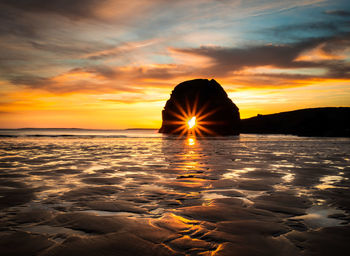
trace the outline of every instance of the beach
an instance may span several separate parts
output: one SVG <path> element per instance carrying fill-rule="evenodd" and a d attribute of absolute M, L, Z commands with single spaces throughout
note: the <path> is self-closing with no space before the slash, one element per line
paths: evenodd
<path fill-rule="evenodd" d="M 51 131 L 20 131 L 0 138 L 0 255 L 207 255 L 292 255 L 345 255 L 350 252 L 350 188 L 350 138 L 341 138 L 300 137 L 287 135 L 267 135 L 243 134 L 239 136 L 217 137 L 172 136 L 159 134 L 154 130 L 108 132 L 74 131 Z"/>

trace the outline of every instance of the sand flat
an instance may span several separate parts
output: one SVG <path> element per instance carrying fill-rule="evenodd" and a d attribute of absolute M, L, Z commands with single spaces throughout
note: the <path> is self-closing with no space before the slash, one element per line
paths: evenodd
<path fill-rule="evenodd" d="M 330 255 L 350 253 L 349 237 L 350 227 L 350 161 L 348 154 L 350 147 L 350 138 L 310 138 L 290 136 L 242 135 L 238 137 L 212 138 L 194 138 L 190 141 L 186 138 L 167 136 L 132 138 L 38 138 L 24 137 L 0 139 L 0 247 L 1 255 L 212 255 Z"/>

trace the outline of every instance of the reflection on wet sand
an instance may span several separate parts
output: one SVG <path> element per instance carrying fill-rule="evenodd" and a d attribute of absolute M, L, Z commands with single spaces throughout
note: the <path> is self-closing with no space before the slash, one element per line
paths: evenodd
<path fill-rule="evenodd" d="M 333 255 L 337 252 L 349 252 L 348 238 L 350 234 L 349 222 L 350 202 L 349 179 L 350 173 L 348 153 L 350 143 L 349 139 L 336 139 L 301 138 L 290 136 L 265 136 L 243 135 L 239 137 L 215 138 L 196 138 L 192 136 L 185 138 L 166 136 L 158 138 L 68 139 L 22 138 L 2 139 L 0 143 L 0 221 L 0 248 L 3 255 L 259 255 Z"/>

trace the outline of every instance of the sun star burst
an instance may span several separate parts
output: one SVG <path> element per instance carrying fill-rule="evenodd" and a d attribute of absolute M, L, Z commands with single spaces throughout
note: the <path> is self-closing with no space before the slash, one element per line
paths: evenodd
<path fill-rule="evenodd" d="M 170 111 L 171 113 L 177 120 L 171 121 L 168 123 L 171 124 L 178 125 L 178 127 L 171 132 L 182 136 L 186 134 L 191 134 L 195 135 L 202 136 L 206 134 L 214 136 L 218 135 L 207 126 L 217 124 L 217 122 L 209 121 L 205 121 L 205 119 L 215 113 L 218 110 L 216 109 L 210 111 L 206 111 L 207 105 L 208 104 L 204 104 L 199 110 L 198 107 L 198 98 L 191 104 L 187 99 L 185 108 L 178 103 L 175 104 L 177 111 Z"/>
<path fill-rule="evenodd" d="M 194 116 L 190 118 L 187 123 L 188 124 L 188 128 L 191 129 L 196 125 L 196 117 Z"/>

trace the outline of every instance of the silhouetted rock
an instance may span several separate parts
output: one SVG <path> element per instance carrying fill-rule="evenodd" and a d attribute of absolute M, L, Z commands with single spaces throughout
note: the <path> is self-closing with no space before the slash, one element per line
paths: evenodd
<path fill-rule="evenodd" d="M 188 132 L 194 132 L 200 135 L 238 135 L 239 133 L 240 116 L 238 107 L 231 101 L 222 87 L 214 79 L 210 80 L 204 79 L 196 79 L 194 80 L 186 81 L 176 86 L 172 92 L 170 98 L 167 102 L 162 113 L 162 126 L 159 131 L 160 133 L 179 134 L 185 134 Z M 195 115 L 197 122 L 195 128 L 189 130 L 186 125 L 188 120 Z"/>
<path fill-rule="evenodd" d="M 327 108 L 320 108 L 304 109 L 267 115 L 260 115 L 250 118 L 241 120 L 241 133 L 283 134 L 289 134 L 303 136 L 318 136 L 341 137 L 350 137 L 350 108 L 346 107 L 329 107 Z"/>

